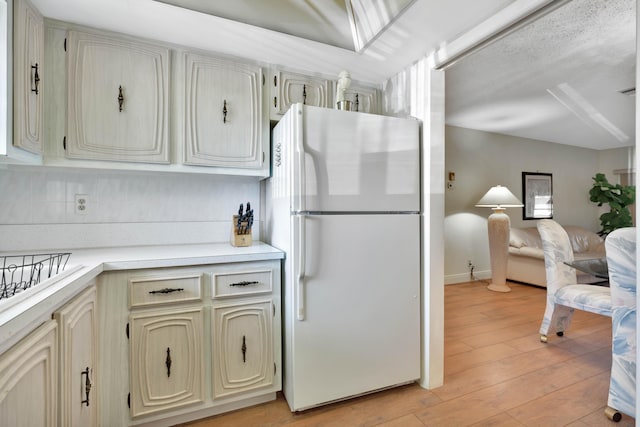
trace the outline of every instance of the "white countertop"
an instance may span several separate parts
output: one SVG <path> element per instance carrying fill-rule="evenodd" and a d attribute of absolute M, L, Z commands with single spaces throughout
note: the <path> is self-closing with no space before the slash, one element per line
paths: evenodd
<path fill-rule="evenodd" d="M 252 246 L 244 247 L 234 247 L 227 243 L 119 247 L 64 250 L 49 250 L 45 252 L 72 252 L 64 272 L 53 278 L 45 281 L 22 293 L 8 299 L 0 301 L 0 353 L 5 351 L 47 319 L 51 319 L 51 314 L 87 287 L 102 272 L 109 271 L 186 266 L 281 259 L 285 256 L 283 252 L 262 242 L 254 242 Z M 19 255 L 27 252 L 15 253 L 0 253 L 0 256 Z"/>

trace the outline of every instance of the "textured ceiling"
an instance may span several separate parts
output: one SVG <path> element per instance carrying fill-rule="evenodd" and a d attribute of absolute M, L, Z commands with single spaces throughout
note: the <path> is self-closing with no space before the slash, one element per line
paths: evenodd
<path fill-rule="evenodd" d="M 499 40 L 446 69 L 446 121 L 450 125 L 597 149 L 631 146 L 635 144 L 635 97 L 619 93 L 635 86 L 635 0 L 572 0 L 549 14 Z"/>

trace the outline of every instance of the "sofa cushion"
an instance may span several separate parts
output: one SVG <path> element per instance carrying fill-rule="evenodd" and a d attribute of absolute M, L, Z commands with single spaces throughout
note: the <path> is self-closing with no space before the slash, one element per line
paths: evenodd
<path fill-rule="evenodd" d="M 570 226 L 562 226 L 567 231 L 574 253 L 587 253 L 599 254 L 595 257 L 604 255 L 604 240 L 594 232 L 585 229 L 577 226 Z M 512 228 L 510 231 L 510 239 L 509 246 L 521 249 L 525 247 L 542 249 L 542 242 L 536 227 L 527 227 L 523 228 Z M 520 255 L 526 255 L 522 253 L 517 253 Z"/>
<path fill-rule="evenodd" d="M 604 240 L 595 233 L 576 226 L 563 226 L 569 236 L 574 253 L 593 252 L 604 254 L 605 253 Z"/>
<path fill-rule="evenodd" d="M 521 248 L 520 247 L 519 254 L 517 255 L 523 256 L 527 256 L 544 260 L 544 253 L 543 249 L 535 247 L 530 247 L 526 246 Z"/>
<path fill-rule="evenodd" d="M 533 247 L 542 248 L 542 244 L 541 239 L 536 227 L 529 227 L 525 228 L 512 228 L 510 231 L 510 241 L 509 245 L 517 248 L 528 247 Z"/>

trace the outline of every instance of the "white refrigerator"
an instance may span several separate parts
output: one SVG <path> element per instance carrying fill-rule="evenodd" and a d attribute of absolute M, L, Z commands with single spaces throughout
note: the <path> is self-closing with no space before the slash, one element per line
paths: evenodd
<path fill-rule="evenodd" d="M 283 273 L 283 393 L 292 411 L 298 411 L 369 392 L 411 382 L 420 377 L 420 161 L 419 122 L 415 120 L 328 109 L 294 104 L 273 130 L 273 175 L 266 183 L 265 216 L 266 242 L 286 252 Z"/>

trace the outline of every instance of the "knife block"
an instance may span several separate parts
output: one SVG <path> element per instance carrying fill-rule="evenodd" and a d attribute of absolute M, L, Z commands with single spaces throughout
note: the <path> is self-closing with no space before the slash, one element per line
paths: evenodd
<path fill-rule="evenodd" d="M 238 216 L 234 214 L 232 224 L 231 245 L 235 247 L 246 247 L 252 245 L 252 229 L 248 227 L 248 222 L 241 222 L 239 226 L 244 229 L 241 235 L 238 229 Z"/>

